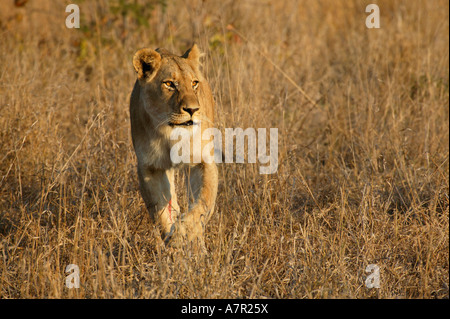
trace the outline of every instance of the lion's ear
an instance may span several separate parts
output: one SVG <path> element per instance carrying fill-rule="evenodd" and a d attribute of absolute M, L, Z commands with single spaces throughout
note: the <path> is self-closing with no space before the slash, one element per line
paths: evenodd
<path fill-rule="evenodd" d="M 161 57 L 159 53 L 153 50 L 148 48 L 144 48 L 136 52 L 133 58 L 133 65 L 136 72 L 138 76 L 138 79 L 142 80 L 146 79 L 147 80 L 151 79 L 159 68 L 161 63 Z"/>
<path fill-rule="evenodd" d="M 182 56 L 183 58 L 199 63 L 200 58 L 205 54 L 201 53 L 201 52 L 196 44 L 193 44 L 193 46 L 185 52 Z"/>

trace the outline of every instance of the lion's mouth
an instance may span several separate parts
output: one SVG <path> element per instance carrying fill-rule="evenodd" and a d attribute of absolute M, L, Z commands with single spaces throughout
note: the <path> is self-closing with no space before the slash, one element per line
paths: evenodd
<path fill-rule="evenodd" d="M 190 126 L 194 125 L 194 122 L 191 120 L 181 123 L 169 123 L 170 126 Z"/>

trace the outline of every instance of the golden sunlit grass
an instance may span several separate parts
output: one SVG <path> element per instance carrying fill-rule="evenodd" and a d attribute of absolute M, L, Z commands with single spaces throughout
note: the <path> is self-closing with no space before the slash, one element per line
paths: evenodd
<path fill-rule="evenodd" d="M 447 1 L 372 1 L 380 5 L 381 29 L 366 29 L 366 1 L 156 1 L 125 6 L 119 1 L 80 1 L 81 29 L 65 28 L 67 1 L 35 0 L 16 8 L 13 1 L 2 6 L 0 20 L 0 298 L 449 298 L 449 165 L 449 18 Z M 276 175 L 259 175 L 259 164 L 219 164 L 220 183 L 216 211 L 206 229 L 208 256 L 190 256 L 188 251 L 164 249 L 146 212 L 138 190 L 135 155 L 131 145 L 128 101 L 135 78 L 130 59 L 139 47 L 164 47 L 181 55 L 195 40 L 206 54 L 203 68 L 212 86 L 216 102 L 216 127 L 221 128 L 279 128 L 279 166 Z M 80 289 L 65 288 L 65 267 L 70 263 L 80 266 Z M 376 264 L 380 267 L 381 287 L 373 290 L 365 287 L 366 265 Z"/>

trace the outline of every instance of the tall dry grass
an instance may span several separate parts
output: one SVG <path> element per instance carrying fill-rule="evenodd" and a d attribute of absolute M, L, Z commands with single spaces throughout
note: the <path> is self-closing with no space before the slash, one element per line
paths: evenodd
<path fill-rule="evenodd" d="M 67 29 L 65 7 L 70 1 L 32 0 L 19 8 L 4 0 L 0 15 L 0 298 L 449 298 L 449 106 L 449 1 L 228 1 L 139 1 L 128 7 L 117 1 L 80 1 L 81 29 Z M 204 70 L 211 83 L 216 101 L 216 126 L 221 129 L 228 127 L 279 128 L 279 168 L 275 175 L 259 175 L 258 164 L 220 164 L 220 183 L 216 211 L 207 227 L 208 256 L 190 257 L 187 251 L 163 249 L 138 192 L 135 156 L 131 145 L 128 101 L 135 77 L 130 61 L 138 47 L 163 47 L 181 54 L 195 40 L 205 52 Z M 378 3 L 381 13 L 381 29 L 367 29 L 365 7 L 371 2 Z M 69 289 L 64 286 L 67 264 L 79 265 L 81 288 Z M 379 289 L 365 287 L 366 265 L 378 264 L 382 282 Z"/>

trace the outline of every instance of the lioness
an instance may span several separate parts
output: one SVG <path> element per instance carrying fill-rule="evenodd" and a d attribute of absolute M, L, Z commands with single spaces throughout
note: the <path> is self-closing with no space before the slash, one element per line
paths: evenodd
<path fill-rule="evenodd" d="M 157 221 L 161 227 L 162 237 L 166 243 L 173 242 L 180 244 L 184 241 L 199 243 L 204 250 L 203 234 L 205 225 L 213 212 L 217 193 L 218 183 L 217 167 L 214 162 L 187 163 L 173 164 L 170 155 L 171 147 L 178 141 L 169 139 L 173 130 L 183 128 L 192 131 L 199 128 L 203 131 L 212 126 L 214 102 L 210 87 L 200 71 L 200 58 L 202 54 L 195 44 L 180 57 L 165 50 L 144 48 L 136 52 L 133 58 L 133 64 L 137 77 L 130 99 L 130 111 L 132 139 L 138 162 L 137 168 L 141 194 L 152 219 Z M 174 184 L 174 174 L 176 169 L 183 169 L 187 174 L 187 184 L 190 203 L 188 212 L 181 215 Z M 203 140 L 201 146 L 211 141 Z"/>

